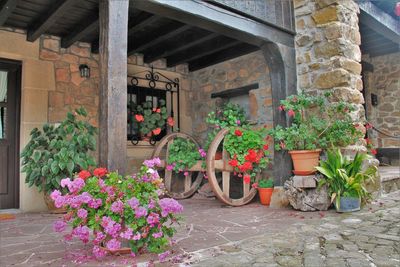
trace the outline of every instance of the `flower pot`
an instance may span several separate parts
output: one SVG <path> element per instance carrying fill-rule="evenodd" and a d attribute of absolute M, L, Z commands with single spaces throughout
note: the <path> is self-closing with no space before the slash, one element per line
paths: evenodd
<path fill-rule="evenodd" d="M 291 156 L 293 162 L 294 168 L 293 173 L 296 175 L 309 175 L 315 173 L 316 171 L 315 166 L 316 168 L 319 164 L 319 157 L 321 150 L 322 149 L 319 149 L 315 150 L 298 150 L 288 151 Z"/>
<path fill-rule="evenodd" d="M 335 205 L 336 211 L 341 213 L 359 211 L 360 209 L 360 204 L 361 206 L 360 198 L 354 197 L 341 197 L 340 200 L 340 204 L 338 208 L 335 200 Z"/>
<path fill-rule="evenodd" d="M 45 192 L 44 195 L 44 200 L 48 209 L 50 213 L 59 214 L 65 213 L 67 212 L 65 208 L 56 208 L 54 202 L 51 198 L 50 195 Z"/>
<path fill-rule="evenodd" d="M 258 188 L 259 198 L 260 196 L 260 201 L 262 205 L 266 205 L 269 206 L 270 204 L 271 198 L 274 188 Z"/>

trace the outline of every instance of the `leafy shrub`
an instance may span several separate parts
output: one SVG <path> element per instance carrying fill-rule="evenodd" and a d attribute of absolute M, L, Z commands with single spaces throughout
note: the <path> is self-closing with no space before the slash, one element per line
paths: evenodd
<path fill-rule="evenodd" d="M 257 184 L 257 187 L 260 188 L 273 188 L 274 186 L 274 181 L 271 179 L 260 179 Z"/>

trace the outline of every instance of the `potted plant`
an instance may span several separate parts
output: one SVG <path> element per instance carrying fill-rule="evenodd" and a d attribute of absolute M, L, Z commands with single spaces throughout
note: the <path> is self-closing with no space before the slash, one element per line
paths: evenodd
<path fill-rule="evenodd" d="M 54 126 L 49 124 L 45 124 L 42 131 L 36 128 L 31 131 L 31 138 L 21 153 L 22 165 L 22 172 L 26 173 L 25 181 L 29 187 L 34 185 L 38 188 L 39 192 L 43 191 L 46 203 L 49 209 L 54 212 L 63 210 L 56 210 L 54 205 L 48 195 L 55 189 L 61 190 L 61 180 L 66 177 L 73 177 L 73 174 L 83 169 L 87 169 L 91 166 L 95 166 L 96 162 L 90 152 L 96 150 L 96 141 L 95 136 L 98 130 L 86 120 L 87 114 L 85 108 L 78 108 L 74 113 L 68 112 L 65 120 L 58 126 Z M 85 172 L 79 174 L 85 177 Z"/>
<path fill-rule="evenodd" d="M 262 179 L 257 182 L 253 184 L 253 187 L 257 188 L 259 195 L 261 204 L 269 206 L 273 192 L 274 188 L 274 183 L 272 179 Z"/>
<path fill-rule="evenodd" d="M 363 161 L 367 159 L 370 155 L 359 153 L 356 154 L 353 160 L 351 160 L 341 154 L 340 149 L 335 149 L 333 150 L 328 150 L 326 160 L 320 162 L 320 166 L 315 168 L 325 176 L 325 179 L 319 181 L 319 187 L 327 183 L 329 192 L 331 196 L 331 201 L 334 202 L 337 212 L 350 212 L 360 210 L 361 203 L 367 201 L 370 197 L 370 195 L 363 185 L 368 180 L 373 179 L 376 175 L 378 167 L 370 165 L 364 171 L 362 168 Z"/>
<path fill-rule="evenodd" d="M 133 114 L 134 119 L 139 125 L 139 131 L 142 140 L 150 140 L 151 137 L 159 135 L 166 126 L 167 120 L 169 126 L 173 126 L 174 120 L 168 117 L 167 111 L 166 104 L 165 100 L 160 99 L 157 107 L 153 107 L 153 103 L 149 101 L 145 102 L 141 105 L 137 105 Z"/>
<path fill-rule="evenodd" d="M 68 211 L 62 220 L 54 222 L 54 229 L 58 232 L 65 232 L 67 224 L 72 225 L 72 231 L 65 235 L 66 239 L 78 238 L 85 244 L 90 241 L 93 245 L 93 253 L 96 258 L 104 257 L 109 253 L 132 253 L 132 255 L 147 251 L 154 253 L 161 253 L 169 246 L 169 238 L 173 236 L 175 230 L 171 222 L 178 222 L 177 214 L 182 212 L 183 208 L 176 200 L 169 198 L 159 198 L 163 193 L 163 183 L 155 168 L 161 164 L 160 159 L 156 158 L 151 160 L 146 160 L 138 173 L 132 176 L 124 177 L 115 172 L 109 173 L 103 168 L 98 168 L 85 179 L 77 178 L 73 180 L 66 178 L 61 182 L 63 188 L 67 189 L 67 193 L 63 194 L 57 189 L 50 195 L 58 207 L 65 207 Z M 159 254 L 160 258 L 166 254 Z"/>
<path fill-rule="evenodd" d="M 357 129 L 352 120 L 350 113 L 355 110 L 350 104 L 343 102 L 329 102 L 328 99 L 332 94 L 328 93 L 320 97 L 304 93 L 297 95 L 293 95 L 282 101 L 279 110 L 286 113 L 292 121 L 291 126 L 285 128 L 278 126 L 268 132 L 275 138 L 275 150 L 288 150 L 292 158 L 294 169 L 294 174 L 301 175 L 308 175 L 314 173 L 318 164 L 321 150 L 334 147 L 344 147 L 353 144 L 363 136 L 363 133 Z"/>

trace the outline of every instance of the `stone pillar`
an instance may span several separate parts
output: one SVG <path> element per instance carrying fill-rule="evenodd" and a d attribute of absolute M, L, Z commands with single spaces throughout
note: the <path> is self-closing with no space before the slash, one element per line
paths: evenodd
<path fill-rule="evenodd" d="M 365 112 L 363 107 L 364 99 L 361 92 L 363 88 L 361 77 L 361 52 L 359 46 L 361 41 L 358 23 L 359 6 L 352 0 L 294 0 L 296 29 L 297 33 L 296 40 L 296 60 L 298 80 L 298 90 L 323 92 L 330 89 L 333 93 L 332 101 L 338 101 L 342 100 L 354 104 L 356 110 L 352 115 L 355 122 L 360 122 L 360 126 L 365 120 Z M 363 149 L 363 146 L 358 146 L 357 149 Z"/>

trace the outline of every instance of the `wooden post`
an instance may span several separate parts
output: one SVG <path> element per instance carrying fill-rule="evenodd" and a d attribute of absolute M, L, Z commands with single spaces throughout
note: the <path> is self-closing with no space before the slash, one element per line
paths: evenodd
<path fill-rule="evenodd" d="M 129 0 L 110 1 L 108 0 L 100 0 L 99 10 L 100 26 L 99 48 L 100 56 L 100 129 L 100 138 L 99 142 L 100 146 L 100 165 L 106 167 L 110 170 L 125 174 L 127 158 L 127 52 L 128 14 Z"/>

